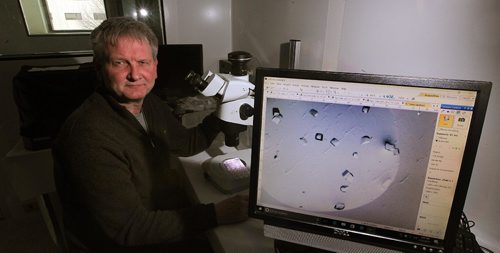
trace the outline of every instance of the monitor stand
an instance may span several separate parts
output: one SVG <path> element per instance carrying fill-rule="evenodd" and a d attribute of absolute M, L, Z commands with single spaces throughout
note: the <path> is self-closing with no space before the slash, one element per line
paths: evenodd
<path fill-rule="evenodd" d="M 274 249 L 276 253 L 332 253 L 332 251 L 328 251 L 321 249 L 311 247 L 280 240 L 275 239 L 274 242 Z"/>

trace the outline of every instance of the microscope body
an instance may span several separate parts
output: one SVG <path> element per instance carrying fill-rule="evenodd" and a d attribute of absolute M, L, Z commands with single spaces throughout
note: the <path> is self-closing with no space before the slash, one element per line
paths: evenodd
<path fill-rule="evenodd" d="M 232 65 L 230 74 L 216 74 L 208 70 L 202 77 L 192 71 L 186 78 L 195 88 L 198 92 L 205 96 L 217 98 L 219 102 L 216 114 L 217 117 L 222 120 L 222 130 L 225 135 L 225 141 L 227 146 L 237 146 L 239 143 L 239 133 L 245 130 L 247 126 L 253 125 L 254 103 L 254 85 L 249 80 L 249 76 L 246 68 L 246 64 L 251 58 L 251 54 L 241 51 L 236 51 L 229 54 L 228 57 Z"/>
<path fill-rule="evenodd" d="M 202 77 L 209 85 L 203 90 L 199 92 L 205 96 L 214 96 L 219 99 L 220 103 L 216 112 L 217 117 L 226 122 L 249 126 L 253 124 L 253 113 L 254 99 L 253 95 L 254 85 L 249 82 L 249 75 L 241 76 L 234 76 L 230 74 L 216 74 L 209 71 Z"/>

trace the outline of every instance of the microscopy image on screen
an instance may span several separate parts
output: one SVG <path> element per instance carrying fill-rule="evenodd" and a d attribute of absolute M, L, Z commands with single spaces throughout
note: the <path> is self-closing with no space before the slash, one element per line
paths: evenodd
<path fill-rule="evenodd" d="M 415 225 L 436 122 L 437 113 L 361 106 L 321 103 L 267 98 L 264 132 L 264 149 L 260 171 L 260 203 L 296 212 L 337 219 L 341 218 L 412 229 Z"/>

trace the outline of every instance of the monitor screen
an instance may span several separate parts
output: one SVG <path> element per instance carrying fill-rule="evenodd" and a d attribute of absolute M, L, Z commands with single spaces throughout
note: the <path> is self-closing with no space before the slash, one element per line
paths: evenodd
<path fill-rule="evenodd" d="M 256 95 L 252 148 L 252 167 L 250 189 L 250 216 L 265 220 L 264 233 L 269 237 L 339 252 L 429 252 L 442 252 L 453 246 L 474 162 L 491 86 L 489 82 L 467 81 L 298 70 L 268 69 L 259 68 L 256 72 Z"/>

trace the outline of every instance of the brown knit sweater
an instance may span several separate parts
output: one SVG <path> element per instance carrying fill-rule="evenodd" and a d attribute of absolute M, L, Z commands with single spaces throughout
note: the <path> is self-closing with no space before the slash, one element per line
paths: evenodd
<path fill-rule="evenodd" d="M 207 148 L 219 131 L 216 117 L 209 116 L 197 128 L 185 129 L 172 114 L 170 108 L 163 101 L 151 94 L 146 97 L 143 106 L 143 113 L 147 123 L 148 131 L 143 128 L 133 115 L 118 104 L 112 97 L 101 91 L 93 94 L 66 121 L 53 148 L 56 187 L 62 202 L 65 227 L 68 233 L 69 244 L 73 247 L 85 248 L 93 252 L 138 252 L 150 245 L 176 242 L 197 234 L 216 225 L 215 210 L 213 204 L 205 205 L 189 205 L 182 188 L 182 181 L 175 167 L 179 165 L 177 157 L 193 155 Z"/>

